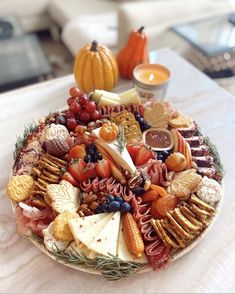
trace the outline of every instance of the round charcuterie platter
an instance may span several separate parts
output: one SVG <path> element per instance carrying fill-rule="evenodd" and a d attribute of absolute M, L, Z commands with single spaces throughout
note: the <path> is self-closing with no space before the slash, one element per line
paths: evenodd
<path fill-rule="evenodd" d="M 7 188 L 7 193 L 12 202 L 18 234 L 27 236 L 41 251 L 59 262 L 75 269 L 102 275 L 109 280 L 116 280 L 147 271 L 158 271 L 170 266 L 171 262 L 182 256 L 198 244 L 210 229 L 218 214 L 222 203 L 223 193 L 222 183 L 223 177 L 223 168 L 217 151 L 207 136 L 203 135 L 195 121 L 178 110 L 168 101 L 154 100 L 143 103 L 135 89 L 118 94 L 96 89 L 88 95 L 75 87 L 69 90 L 70 96 L 67 100 L 67 106 L 63 110 L 54 112 L 34 123 L 27 126 L 23 135 L 16 142 L 14 167 Z"/>

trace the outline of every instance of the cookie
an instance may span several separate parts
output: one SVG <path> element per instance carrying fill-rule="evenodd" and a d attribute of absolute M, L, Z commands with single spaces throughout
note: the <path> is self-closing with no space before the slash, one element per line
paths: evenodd
<path fill-rule="evenodd" d="M 157 101 L 156 101 L 150 105 L 145 107 L 144 114 L 144 119 L 147 123 L 151 125 L 151 127 L 158 128 L 162 128 L 166 129 L 167 128 L 170 117 L 170 115 L 168 111 L 167 110 L 166 106 L 163 102 Z"/>
<path fill-rule="evenodd" d="M 195 169 L 188 169 L 190 170 L 183 171 L 177 174 L 176 176 L 170 185 L 167 189 L 168 193 L 172 194 L 181 199 L 181 200 L 186 199 L 189 197 L 191 192 L 195 192 L 197 189 L 202 180 L 201 176 L 197 174 Z"/>
<path fill-rule="evenodd" d="M 72 219 L 79 217 L 79 216 L 77 213 L 69 211 L 64 211 L 64 212 L 60 214 L 55 218 L 53 228 L 53 234 L 57 240 L 64 241 L 73 241 L 74 239 L 74 238 L 69 227 L 68 222 Z"/>
<path fill-rule="evenodd" d="M 42 230 L 42 232 L 44 236 L 44 242 L 45 246 L 49 252 L 53 252 L 64 251 L 67 247 L 69 244 L 69 242 L 65 241 L 61 241 L 56 239 L 53 233 L 54 222 L 51 222 L 47 228 Z"/>
<path fill-rule="evenodd" d="M 63 180 L 58 184 L 51 184 L 47 185 L 46 192 L 45 200 L 56 212 L 57 213 L 61 213 L 65 211 L 67 211 L 76 212 L 78 209 L 80 205 L 79 191 L 81 191 L 77 188 L 73 187 L 73 185 L 68 182 L 64 180 Z"/>
<path fill-rule="evenodd" d="M 213 203 L 217 202 L 221 199 L 222 195 L 222 189 L 218 182 L 213 179 L 211 179 L 206 176 L 204 176 L 198 190 L 197 191 L 197 196 L 205 202 L 208 203 Z"/>
<path fill-rule="evenodd" d="M 185 116 L 181 114 L 178 114 L 178 116 L 170 119 L 168 123 L 172 128 L 188 128 L 192 123 L 192 119 L 189 117 Z"/>
<path fill-rule="evenodd" d="M 34 190 L 35 184 L 34 178 L 29 175 L 20 175 L 18 176 L 13 176 L 10 180 L 7 187 L 7 193 L 10 199 L 14 201 L 19 202 L 25 200 L 29 198 L 31 193 Z"/>

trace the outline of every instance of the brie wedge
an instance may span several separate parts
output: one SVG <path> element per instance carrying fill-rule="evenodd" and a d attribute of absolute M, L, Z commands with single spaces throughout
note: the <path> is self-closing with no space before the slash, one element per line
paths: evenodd
<path fill-rule="evenodd" d="M 51 222 L 48 227 L 42 231 L 44 236 L 44 241 L 45 247 L 46 247 L 48 251 L 53 252 L 62 251 L 66 249 L 69 243 L 68 241 L 63 241 L 57 240 L 53 234 L 53 226 L 54 222 Z"/>
<path fill-rule="evenodd" d="M 125 146 L 122 152 L 120 152 L 118 145 L 119 144 L 117 140 L 114 140 L 114 141 L 110 143 L 106 142 L 99 136 L 100 128 L 99 128 L 92 130 L 92 134 L 96 136 L 98 138 L 97 140 L 97 144 L 98 144 L 107 151 L 118 165 L 125 170 L 132 174 L 133 173 L 136 171 L 136 168 Z"/>

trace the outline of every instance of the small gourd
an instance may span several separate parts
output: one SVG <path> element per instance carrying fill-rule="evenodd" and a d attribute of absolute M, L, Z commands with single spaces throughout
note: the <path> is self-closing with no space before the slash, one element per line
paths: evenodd
<path fill-rule="evenodd" d="M 118 66 L 115 58 L 113 54 L 107 47 L 102 45 L 98 45 L 97 41 L 93 41 L 91 45 L 89 44 L 80 49 L 76 57 L 73 70 L 75 79 L 78 85 L 81 90 L 87 93 L 97 89 L 105 90 L 109 91 L 113 89 L 116 84 L 118 80 Z"/>
<path fill-rule="evenodd" d="M 99 134 L 101 138 L 105 141 L 109 143 L 116 139 L 118 135 L 119 132 L 118 127 L 116 124 L 109 122 L 105 123 L 104 123 L 101 128 Z"/>
<path fill-rule="evenodd" d="M 120 76 L 127 79 L 132 79 L 133 71 L 136 66 L 143 63 L 149 63 L 148 53 L 147 48 L 148 39 L 143 31 L 145 27 L 141 26 L 139 30 L 131 32 L 127 45 L 122 49 L 121 50 L 117 56 L 117 60 L 119 69 Z"/>

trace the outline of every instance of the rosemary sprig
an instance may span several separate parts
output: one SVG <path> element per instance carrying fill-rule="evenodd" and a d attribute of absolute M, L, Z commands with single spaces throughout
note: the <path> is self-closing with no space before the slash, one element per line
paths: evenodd
<path fill-rule="evenodd" d="M 15 149 L 13 154 L 14 158 L 15 161 L 17 157 L 22 148 L 24 147 L 27 142 L 28 136 L 36 130 L 37 126 L 37 124 L 33 121 L 26 125 L 24 131 L 24 132 L 22 136 L 18 136 L 15 145 Z"/>
<path fill-rule="evenodd" d="M 33 232 L 29 235 L 31 236 L 27 236 L 28 238 L 38 242 L 41 244 L 44 244 L 43 239 L 36 234 L 36 233 Z"/>
<path fill-rule="evenodd" d="M 209 151 L 212 156 L 214 160 L 214 165 L 217 172 L 220 177 L 221 181 L 223 179 L 224 173 L 225 173 L 224 168 L 222 163 L 217 149 L 215 145 L 213 144 L 208 136 L 204 136 L 204 140 L 205 144 L 209 147 Z"/>
<path fill-rule="evenodd" d="M 110 256 L 98 256 L 94 259 L 89 259 L 83 254 L 77 252 L 73 247 L 72 249 L 68 249 L 64 251 L 59 251 L 51 253 L 58 259 L 66 263 L 71 263 L 80 266 L 84 268 L 91 269 L 93 268 L 99 271 L 103 275 L 106 280 L 113 281 L 118 280 L 122 278 L 128 277 L 132 275 L 138 271 L 143 265 L 139 263 L 123 261 L 117 257 L 110 254 Z"/>
<path fill-rule="evenodd" d="M 120 126 L 118 127 L 119 131 L 118 137 L 117 139 L 117 143 L 114 145 L 118 147 L 120 153 L 122 153 L 125 147 L 126 141 L 123 128 Z"/>

